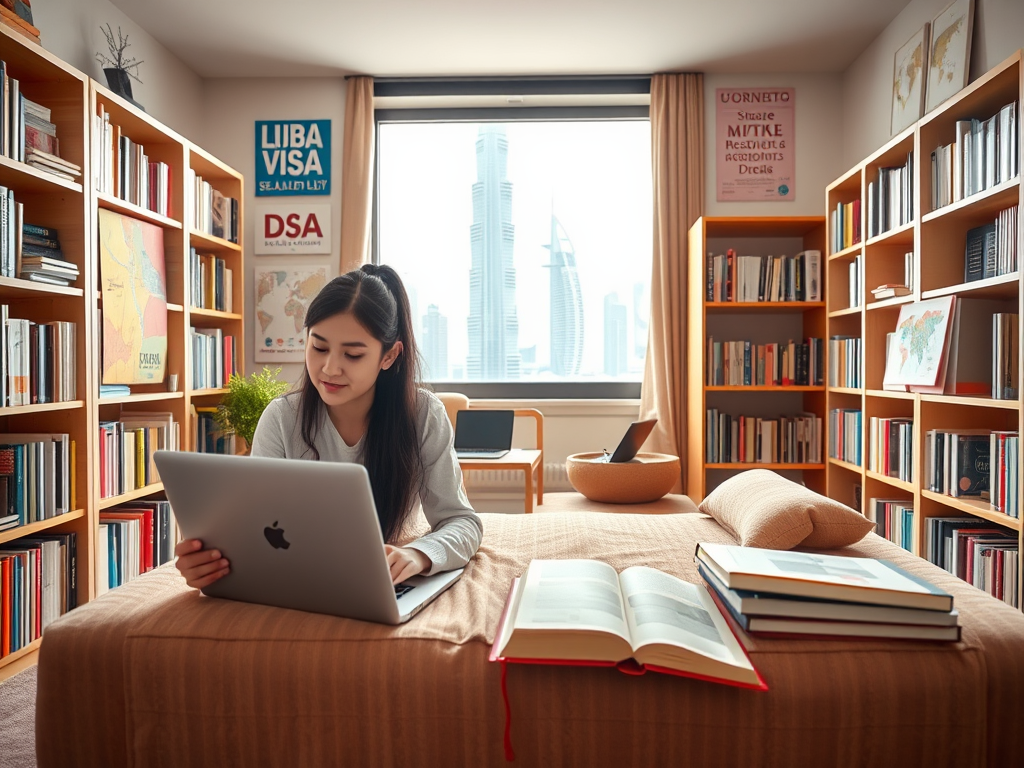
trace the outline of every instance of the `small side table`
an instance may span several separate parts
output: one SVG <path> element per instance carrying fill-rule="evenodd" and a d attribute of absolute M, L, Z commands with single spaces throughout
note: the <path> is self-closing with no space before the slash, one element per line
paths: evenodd
<path fill-rule="evenodd" d="M 525 513 L 530 515 L 534 510 L 534 477 L 536 473 L 536 505 L 543 505 L 543 469 L 541 463 L 543 451 L 528 449 L 513 449 L 504 456 L 496 459 L 459 459 L 460 466 L 464 472 L 470 470 L 491 470 L 495 469 L 522 470 L 525 475 Z"/>

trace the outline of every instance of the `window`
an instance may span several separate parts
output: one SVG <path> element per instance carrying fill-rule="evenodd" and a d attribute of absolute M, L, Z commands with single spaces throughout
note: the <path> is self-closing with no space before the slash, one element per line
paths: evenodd
<path fill-rule="evenodd" d="M 377 118 L 376 260 L 397 268 L 409 290 L 417 339 L 423 356 L 426 379 L 440 388 L 460 390 L 477 397 L 637 397 L 643 372 L 649 314 L 652 241 L 650 131 L 648 118 L 606 119 L 591 116 L 544 119 L 509 119 L 505 108 L 499 120 L 447 119 L 444 110 L 431 110 L 429 120 L 403 110 L 402 119 Z"/>

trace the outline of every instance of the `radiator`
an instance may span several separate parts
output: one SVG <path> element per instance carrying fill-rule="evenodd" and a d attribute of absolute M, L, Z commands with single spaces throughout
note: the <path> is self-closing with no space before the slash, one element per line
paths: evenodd
<path fill-rule="evenodd" d="M 464 476 L 467 492 L 496 492 L 517 490 L 521 494 L 524 488 L 524 473 L 520 470 L 485 469 L 464 471 Z M 549 462 L 544 464 L 544 491 L 569 491 L 573 490 L 568 478 L 564 463 Z"/>

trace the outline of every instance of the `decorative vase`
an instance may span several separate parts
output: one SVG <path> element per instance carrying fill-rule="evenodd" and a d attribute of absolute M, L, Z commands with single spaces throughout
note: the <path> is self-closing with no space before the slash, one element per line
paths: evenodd
<path fill-rule="evenodd" d="M 112 67 L 108 67 L 103 70 L 107 80 L 108 86 L 116 95 L 120 96 L 144 111 L 144 107 L 133 99 L 131 84 L 131 78 L 128 72 L 124 70 Z"/>

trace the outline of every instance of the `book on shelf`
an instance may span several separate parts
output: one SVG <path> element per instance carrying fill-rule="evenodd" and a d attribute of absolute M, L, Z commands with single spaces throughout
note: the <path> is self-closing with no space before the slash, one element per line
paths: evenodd
<path fill-rule="evenodd" d="M 1020 519 L 1018 474 L 1017 465 L 1019 446 L 1019 435 L 1017 431 L 1005 430 L 998 430 L 990 432 L 989 461 L 989 499 L 992 507 L 1012 518 Z"/>
<path fill-rule="evenodd" d="M 911 481 L 913 449 L 912 437 L 913 433 L 913 420 L 908 418 L 869 417 L 869 446 L 868 469 L 883 475 L 893 477 L 907 482 Z"/>
<path fill-rule="evenodd" d="M 883 284 L 871 290 L 872 295 L 876 301 L 888 298 L 910 295 L 913 291 L 908 285 L 887 283 L 889 284 Z"/>
<path fill-rule="evenodd" d="M 709 589 L 741 628 L 752 634 L 825 637 L 858 637 L 947 641 L 957 641 L 961 638 L 957 610 L 933 611 L 908 608 L 899 608 L 781 596 L 772 594 L 730 589 L 708 568 L 699 563 L 698 570 Z"/>
<path fill-rule="evenodd" d="M 925 559 L 1016 608 L 1019 604 L 1018 584 L 1019 562 L 1019 547 L 1016 534 L 993 522 L 969 517 L 938 517 L 926 518 L 925 539 Z"/>
<path fill-rule="evenodd" d="M 491 660 L 528 663 L 633 667 L 756 689 L 767 689 L 708 590 L 652 568 L 636 566 L 618 573 L 608 564 L 593 560 L 532 560 L 523 576 L 514 580 L 490 655 Z"/>
<path fill-rule="evenodd" d="M 766 592 L 784 595 L 947 612 L 953 609 L 953 597 L 934 585 L 886 560 L 849 557 L 806 552 L 770 550 L 711 543 L 700 543 L 695 553 L 696 563 L 705 565 L 727 588 Z"/>
<path fill-rule="evenodd" d="M 924 486 L 927 490 L 955 497 L 973 496 L 987 498 L 989 494 L 989 467 L 991 431 L 986 429 L 951 428 L 926 430 L 925 434 L 924 457 Z"/>
<path fill-rule="evenodd" d="M 859 307 L 864 303 L 863 286 L 862 256 L 858 255 L 849 263 L 849 308 L 855 308 Z"/>
<path fill-rule="evenodd" d="M 766 256 L 740 255 L 728 248 L 724 254 L 707 253 L 706 285 L 705 296 L 708 302 L 737 302 L 741 303 L 821 301 L 821 253 L 815 249 L 802 251 L 793 256 Z"/>
<path fill-rule="evenodd" d="M 915 516 L 912 499 L 869 498 L 865 512 L 865 516 L 870 520 L 876 523 L 876 533 L 908 551 L 913 551 L 913 529 Z"/>

